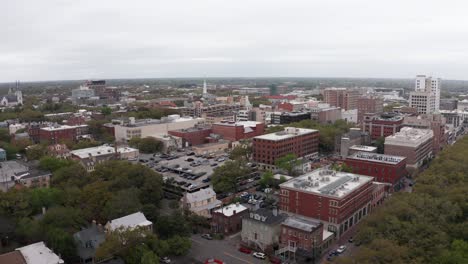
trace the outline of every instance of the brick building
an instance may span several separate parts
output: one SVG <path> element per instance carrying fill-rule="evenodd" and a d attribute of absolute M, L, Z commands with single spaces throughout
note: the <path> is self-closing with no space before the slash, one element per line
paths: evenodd
<path fill-rule="evenodd" d="M 252 121 L 230 122 L 225 121 L 221 121 L 212 125 L 212 132 L 221 136 L 223 139 L 231 141 L 238 141 L 244 139 L 250 138 L 264 134 L 265 130 L 265 126 L 264 123 Z"/>
<path fill-rule="evenodd" d="M 212 132 L 212 131 L 211 127 L 205 126 L 196 126 L 191 128 L 174 130 L 168 131 L 168 134 L 174 136 L 178 137 L 182 139 L 182 146 L 194 146 L 203 144 L 208 143 L 207 137 L 208 138 Z"/>
<path fill-rule="evenodd" d="M 373 177 L 355 174 L 322 169 L 318 169 L 280 184 L 280 198 L 279 202 L 280 210 L 290 213 L 320 220 L 324 225 L 324 229 L 334 233 L 337 237 L 341 237 L 348 229 L 358 222 L 369 213 L 370 206 L 372 198 L 372 188 Z"/>
<path fill-rule="evenodd" d="M 276 253 L 277 255 L 281 254 L 289 259 L 304 257 L 308 257 L 314 259 L 320 256 L 324 242 L 326 233 L 332 235 L 329 231 L 324 234 L 323 225 L 320 221 L 297 216 L 290 216 L 282 223 L 280 239 L 280 249 Z"/>
<path fill-rule="evenodd" d="M 359 91 L 347 88 L 336 88 L 327 88 L 323 90 L 323 94 L 324 102 L 330 104 L 331 106 L 338 107 L 345 110 L 357 109 L 357 100 L 359 96 Z"/>
<path fill-rule="evenodd" d="M 402 179 L 407 175 L 406 166 L 406 157 L 388 155 L 373 153 L 357 152 L 352 155 L 347 157 L 344 163 L 353 169 L 353 173 L 370 176 L 374 177 L 375 181 L 384 183 L 388 183 L 392 185 L 394 190 L 399 190 L 402 186 Z"/>
<path fill-rule="evenodd" d="M 242 219 L 249 216 L 249 212 L 248 208 L 240 204 L 232 204 L 213 211 L 212 215 L 211 224 L 211 228 L 214 233 L 218 233 L 229 234 L 236 233 L 242 230 Z"/>
<path fill-rule="evenodd" d="M 424 162 L 424 161 L 433 156 L 433 149 L 432 145 L 433 131 L 429 129 L 420 129 L 408 127 L 403 127 L 399 132 L 392 136 L 386 137 L 385 141 L 384 150 L 385 154 L 390 155 L 403 156 L 407 158 L 407 168 L 419 168 Z"/>
<path fill-rule="evenodd" d="M 374 97 L 368 96 L 370 97 L 359 97 L 357 100 L 358 119 L 358 123 L 362 122 L 365 114 L 379 114 L 383 112 L 383 99 L 379 97 Z"/>
<path fill-rule="evenodd" d="M 382 113 L 384 114 L 372 115 L 365 115 L 363 122 L 363 131 L 369 133 L 373 141 L 381 137 L 386 137 L 394 134 L 400 131 L 403 126 L 403 116 L 399 114 L 393 113 Z"/>
<path fill-rule="evenodd" d="M 61 143 L 65 141 L 77 141 L 79 137 L 88 134 L 88 126 L 86 125 L 68 126 L 70 125 L 56 125 L 54 126 L 41 127 L 39 130 L 39 140 L 42 144 L 42 142 L 46 142 L 50 144 L 56 144 Z"/>
<path fill-rule="evenodd" d="M 403 122 L 404 126 L 416 128 L 427 129 L 431 129 L 434 135 L 433 138 L 433 154 L 435 155 L 440 152 L 447 143 L 448 137 L 445 127 L 446 127 L 446 120 L 444 116 L 440 114 L 424 114 L 417 116 L 411 116 L 405 117 Z"/>
<path fill-rule="evenodd" d="M 262 135 L 253 138 L 253 159 L 264 167 L 270 169 L 274 168 L 276 159 L 277 159 L 291 153 L 296 155 L 298 158 L 302 158 L 317 155 L 318 151 L 319 138 L 319 134 L 318 130 L 310 129 L 305 129 L 290 127 L 286 127 L 284 131 Z"/>

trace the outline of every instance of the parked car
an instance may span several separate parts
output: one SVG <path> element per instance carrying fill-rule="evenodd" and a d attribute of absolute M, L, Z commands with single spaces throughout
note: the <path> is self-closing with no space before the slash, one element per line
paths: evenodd
<path fill-rule="evenodd" d="M 160 263 L 164 263 L 167 264 L 171 263 L 171 260 L 167 257 L 164 257 L 160 258 Z"/>
<path fill-rule="evenodd" d="M 281 259 L 280 259 L 276 257 L 269 257 L 269 259 L 270 263 L 275 264 L 282 264 L 282 263 Z"/>
<path fill-rule="evenodd" d="M 265 257 L 266 257 L 264 253 L 259 252 L 255 252 L 254 251 L 253 256 L 260 259 L 265 259 Z"/>
<path fill-rule="evenodd" d="M 213 239 L 211 235 L 209 234 L 203 234 L 201 237 L 208 240 L 212 240 Z"/>
<path fill-rule="evenodd" d="M 211 181 L 211 178 L 207 177 L 207 178 L 202 180 L 202 182 L 206 183 Z"/>
<path fill-rule="evenodd" d="M 345 250 L 346 252 L 347 246 L 346 245 L 342 245 L 335 251 L 339 254 L 340 254 L 344 252 Z"/>
<path fill-rule="evenodd" d="M 186 161 L 188 162 L 192 162 L 195 160 L 192 158 L 187 158 Z"/>
<path fill-rule="evenodd" d="M 215 167 L 219 164 L 216 163 L 214 163 L 209 166 Z"/>
<path fill-rule="evenodd" d="M 353 243 L 354 241 L 352 235 L 348 240 L 349 243 Z"/>
<path fill-rule="evenodd" d="M 270 188 L 265 188 L 264 193 L 268 193 L 267 194 L 272 192 L 272 189 Z"/>
<path fill-rule="evenodd" d="M 239 250 L 241 252 L 246 254 L 250 254 L 253 252 L 249 249 L 244 247 L 240 247 Z"/>

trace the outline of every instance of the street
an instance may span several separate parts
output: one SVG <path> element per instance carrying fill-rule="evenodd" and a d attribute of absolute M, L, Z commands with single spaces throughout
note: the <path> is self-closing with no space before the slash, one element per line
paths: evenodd
<path fill-rule="evenodd" d="M 256 258 L 251 255 L 243 253 L 238 250 L 240 238 L 240 232 L 230 237 L 225 237 L 224 240 L 207 240 L 202 238 L 200 234 L 196 234 L 191 236 L 192 246 L 187 256 L 191 258 L 185 257 L 174 258 L 172 262 L 177 264 L 198 263 L 191 260 L 194 259 L 202 264 L 206 259 L 213 258 L 221 260 L 228 264 L 232 264 L 237 263 L 256 264 L 269 263 L 268 260 L 261 260 Z"/>

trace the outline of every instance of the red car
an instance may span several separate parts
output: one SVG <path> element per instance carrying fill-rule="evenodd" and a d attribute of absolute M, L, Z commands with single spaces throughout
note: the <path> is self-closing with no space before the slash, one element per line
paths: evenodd
<path fill-rule="evenodd" d="M 278 258 L 274 257 L 270 257 L 269 260 L 272 264 L 280 264 L 283 262 Z"/>
<path fill-rule="evenodd" d="M 246 254 L 251 254 L 252 252 L 250 249 L 242 247 L 241 248 L 240 246 L 239 251 Z"/>

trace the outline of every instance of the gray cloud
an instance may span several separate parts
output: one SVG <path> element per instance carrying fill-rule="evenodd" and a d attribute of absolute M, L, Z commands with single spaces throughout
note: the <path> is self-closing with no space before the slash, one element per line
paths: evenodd
<path fill-rule="evenodd" d="M 444 78 L 465 79 L 468 62 L 468 17 L 463 13 L 468 6 L 466 1 L 447 0 L 443 1 L 400 0 L 388 1 L 356 0 L 290 0 L 173 0 L 169 1 L 155 0 L 40 0 L 6 0 L 0 3 L 0 81 L 64 79 L 160 77 L 236 76 L 385 77 L 412 77 L 418 73 L 431 73 Z"/>

